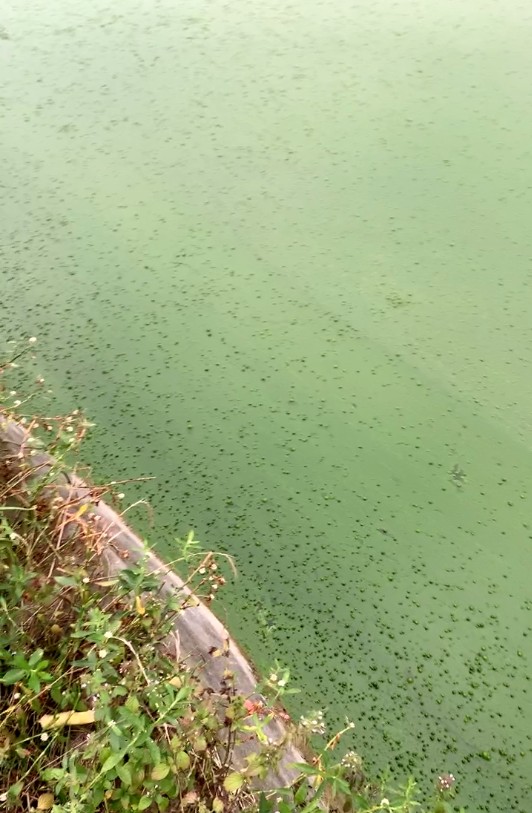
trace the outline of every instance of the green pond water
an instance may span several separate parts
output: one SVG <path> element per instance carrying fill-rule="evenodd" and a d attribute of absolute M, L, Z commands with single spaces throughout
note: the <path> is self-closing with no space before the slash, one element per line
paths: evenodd
<path fill-rule="evenodd" d="M 347 716 L 357 722 L 353 742 L 372 773 L 389 768 L 398 781 L 412 771 L 429 788 L 440 771 L 453 771 L 470 811 L 529 811 L 532 800 L 532 503 L 529 486 L 532 456 L 532 7 L 523 0 L 359 0 L 116 0 L 18 0 L 0 9 L 0 261 L 2 338 L 39 337 L 39 370 L 57 395 L 54 408 L 82 406 L 98 427 L 84 452 L 100 480 L 154 475 L 156 480 L 126 488 L 128 501 L 147 496 L 157 516 L 150 539 L 171 558 L 175 537 L 193 527 L 203 544 L 235 555 L 240 576 L 218 602 L 218 613 L 261 667 L 277 655 L 303 690 L 290 709 L 324 708 L 331 728 Z M 142 508 L 130 514 L 145 527 Z"/>

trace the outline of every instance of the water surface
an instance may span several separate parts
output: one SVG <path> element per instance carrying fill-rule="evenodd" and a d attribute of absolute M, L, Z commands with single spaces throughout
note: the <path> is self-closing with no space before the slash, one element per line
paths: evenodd
<path fill-rule="evenodd" d="M 128 499 L 149 495 L 158 519 L 151 539 L 168 556 L 174 553 L 173 536 L 193 526 L 203 543 L 235 555 L 241 575 L 218 609 L 254 658 L 264 666 L 274 654 L 290 665 L 304 693 L 292 708 L 325 707 L 332 726 L 347 714 L 357 722 L 354 744 L 375 773 L 389 765 L 397 778 L 412 771 L 428 786 L 441 770 L 454 772 L 472 811 L 527 811 L 531 792 L 531 569 L 532 331 L 530 319 L 532 267 L 531 52 L 532 14 L 528 4 L 486 0 L 460 2 L 272 0 L 71 2 L 22 0 L 1 11 L 0 66 L 2 189 L 0 221 L 3 324 L 6 336 L 38 335 L 42 371 L 64 407 L 82 406 L 99 427 L 85 453 L 101 479 L 155 475 L 157 480 L 128 490 Z"/>

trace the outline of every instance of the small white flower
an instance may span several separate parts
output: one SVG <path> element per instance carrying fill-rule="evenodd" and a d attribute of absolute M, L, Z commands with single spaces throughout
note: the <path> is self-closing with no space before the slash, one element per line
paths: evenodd
<path fill-rule="evenodd" d="M 117 494 L 117 499 L 119 500 L 123 500 L 125 496 L 125 494 L 121 492 Z"/>
<path fill-rule="evenodd" d="M 40 735 L 40 737 L 41 741 L 46 742 L 49 738 L 49 734 L 46 732 L 45 732 Z"/>
<path fill-rule="evenodd" d="M 98 651 L 98 656 L 102 659 L 103 659 L 107 656 L 108 652 L 109 651 L 103 648 Z"/>
<path fill-rule="evenodd" d="M 341 763 L 343 766 L 352 770 L 360 771 L 362 767 L 362 759 L 359 754 L 354 751 L 348 751 L 344 756 Z"/>
<path fill-rule="evenodd" d="M 104 633 L 104 638 L 109 639 L 109 638 L 113 637 L 113 635 L 112 631 L 108 630 Z"/>
<path fill-rule="evenodd" d="M 7 801 L 7 792 L 3 792 L 5 793 L 0 794 L 0 802 L 4 802 Z"/>
<path fill-rule="evenodd" d="M 282 687 L 286 686 L 287 683 L 286 679 L 280 679 L 278 682 L 278 686 Z"/>
<path fill-rule="evenodd" d="M 382 800 L 381 798 L 380 806 L 383 807 L 388 807 L 390 806 L 390 802 L 388 798 L 383 798 Z"/>
<path fill-rule="evenodd" d="M 28 341 L 31 344 L 35 344 L 37 342 L 37 338 L 34 336 L 33 336 L 29 338 Z"/>
<path fill-rule="evenodd" d="M 278 676 L 274 673 L 272 673 L 269 678 L 269 681 L 272 683 L 276 683 L 278 679 Z"/>
<path fill-rule="evenodd" d="M 17 407 L 21 405 L 22 401 L 18 399 L 14 401 L 14 406 Z"/>
<path fill-rule="evenodd" d="M 13 390 L 9 392 L 9 395 L 12 397 L 16 396 L 17 392 Z"/>
<path fill-rule="evenodd" d="M 82 581 L 84 584 L 88 584 L 90 581 L 89 577 L 84 577 L 82 580 Z"/>
<path fill-rule="evenodd" d="M 326 727 L 322 711 L 315 711 L 312 716 L 301 716 L 300 721 L 301 726 L 306 729 L 315 734 L 324 734 L 326 730 Z"/>
<path fill-rule="evenodd" d="M 13 694 L 13 698 L 14 700 L 18 700 L 21 696 L 21 693 L 17 692 Z"/>

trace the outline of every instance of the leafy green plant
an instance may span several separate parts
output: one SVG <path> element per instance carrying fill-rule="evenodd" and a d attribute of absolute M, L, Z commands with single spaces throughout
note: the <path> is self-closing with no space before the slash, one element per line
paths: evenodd
<path fill-rule="evenodd" d="M 0 652 L 0 656 L 5 664 L 8 666 L 7 670 L 0 679 L 1 682 L 7 686 L 19 683 L 37 695 L 41 689 L 41 684 L 53 682 L 53 675 L 45 670 L 49 665 L 50 661 L 44 658 L 44 651 L 41 649 L 37 649 L 26 658 L 23 654 L 17 653 L 12 654 L 5 651 Z"/>
<path fill-rule="evenodd" d="M 3 646 L 1 651 L 0 716 L 4 737 L 1 753 L 1 774 L 9 783 L 1 791 L 12 810 L 23 810 L 29 798 L 38 808 L 58 811 L 181 810 L 185 798 L 191 811 L 211 808 L 217 798 L 226 810 L 236 806 L 239 788 L 229 780 L 232 753 L 247 714 L 228 677 L 225 688 L 215 697 L 203 693 L 193 673 L 157 654 L 150 623 L 157 620 L 159 636 L 170 630 L 176 602 L 159 597 L 156 582 L 141 564 L 127 569 L 113 584 L 113 596 L 108 594 L 109 581 L 100 576 L 93 559 L 65 568 L 60 557 L 36 549 L 29 534 L 35 530 L 33 522 L 27 527 L 18 526 L 17 535 L 28 543 L 15 552 L 9 533 L 1 535 L 0 552 L 4 568 L 4 603 L 6 611 L 0 623 Z M 24 553 L 32 563 L 30 580 L 21 580 L 17 561 Z M 46 595 L 50 613 L 41 614 L 39 603 Z"/>

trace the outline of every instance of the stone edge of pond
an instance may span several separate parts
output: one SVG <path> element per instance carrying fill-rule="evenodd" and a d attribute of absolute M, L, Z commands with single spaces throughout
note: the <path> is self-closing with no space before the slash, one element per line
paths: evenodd
<path fill-rule="evenodd" d="M 93 490 L 76 475 L 58 472 L 42 491 L 46 506 L 58 497 L 78 509 L 80 504 L 90 504 L 85 516 L 90 515 L 97 530 L 101 535 L 102 545 L 100 554 L 104 570 L 111 578 L 130 565 L 143 560 L 147 569 L 160 583 L 162 595 L 177 594 L 193 597 L 192 593 L 175 571 L 157 557 L 112 508 L 102 500 L 95 502 L 92 496 Z M 252 666 L 226 628 L 206 605 L 194 596 L 196 604 L 183 610 L 175 619 L 172 640 L 165 642 L 165 649 L 194 667 L 200 682 L 204 687 L 219 692 L 224 671 L 228 669 L 234 673 L 234 685 L 237 691 L 247 697 L 257 692 L 257 680 Z M 28 429 L 0 411 L 0 481 L 6 482 L 15 475 L 29 481 L 46 477 L 57 463 L 49 454 L 27 447 Z M 293 764 L 306 761 L 301 752 L 288 742 L 282 745 L 283 752 L 278 764 L 257 787 L 268 790 L 291 785 L 300 774 Z M 280 720 L 274 719 L 264 729 L 271 743 L 284 743 L 288 730 Z M 250 742 L 239 746 L 234 756 L 234 768 L 242 767 L 246 756 L 256 751 L 256 743 Z M 223 649 L 226 654 L 222 657 L 212 657 L 212 649 Z"/>

